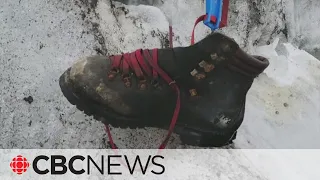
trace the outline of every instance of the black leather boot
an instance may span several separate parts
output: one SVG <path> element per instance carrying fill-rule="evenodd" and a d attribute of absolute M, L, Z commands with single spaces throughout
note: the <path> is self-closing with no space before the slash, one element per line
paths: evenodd
<path fill-rule="evenodd" d="M 219 147 L 232 142 L 243 120 L 245 109 L 246 95 L 252 84 L 254 79 L 267 68 L 269 64 L 268 60 L 262 57 L 249 55 L 240 49 L 237 43 L 230 38 L 220 33 L 215 33 L 208 36 L 199 42 L 191 46 L 166 49 L 138 50 L 132 53 L 107 57 L 103 56 L 86 57 L 78 61 L 60 76 L 60 86 L 63 93 L 69 102 L 88 115 L 92 115 L 97 119 L 103 118 L 104 123 L 110 124 L 115 127 L 125 128 L 154 127 L 168 129 L 172 116 L 178 117 L 174 131 L 180 136 L 183 143 L 196 146 L 207 147 Z M 177 102 L 177 92 L 180 97 Z"/>

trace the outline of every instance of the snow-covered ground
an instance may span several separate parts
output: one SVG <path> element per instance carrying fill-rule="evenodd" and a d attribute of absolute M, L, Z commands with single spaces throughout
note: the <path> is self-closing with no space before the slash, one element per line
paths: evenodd
<path fill-rule="evenodd" d="M 58 79 L 61 73 L 80 57 L 96 54 L 112 54 L 142 48 L 164 47 L 168 45 L 168 20 L 172 20 L 175 35 L 174 46 L 189 46 L 191 32 L 195 19 L 204 13 L 204 5 L 202 0 L 167 0 L 154 6 L 142 5 L 126 5 L 108 0 L 57 1 L 51 0 L 3 0 L 0 7 L 0 140 L 0 148 L 105 148 L 107 139 L 101 123 L 81 113 L 64 98 L 58 86 Z M 270 59 L 270 67 L 257 78 L 248 94 L 245 120 L 239 131 L 234 148 L 320 148 L 320 143 L 317 139 L 320 133 L 320 61 L 308 53 L 320 58 L 317 52 L 320 47 L 320 18 L 317 13 L 320 6 L 320 0 L 239 0 L 231 2 L 229 26 L 221 31 L 234 38 L 245 49 L 251 53 L 263 55 Z M 166 131 L 147 128 L 134 130 L 124 129 L 113 129 L 118 147 L 156 148 Z M 196 39 L 201 39 L 211 31 L 203 25 L 199 25 L 196 30 Z M 169 146 L 175 148 L 184 148 L 179 143 L 179 139 L 175 135 Z M 28 103 L 25 98 L 30 97 L 34 99 Z"/>

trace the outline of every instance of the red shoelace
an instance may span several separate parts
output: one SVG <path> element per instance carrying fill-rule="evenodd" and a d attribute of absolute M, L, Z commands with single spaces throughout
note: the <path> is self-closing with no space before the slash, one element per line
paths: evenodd
<path fill-rule="evenodd" d="M 123 72 L 122 73 L 123 80 L 125 84 L 127 83 L 131 84 L 128 79 L 129 71 L 131 68 L 141 83 L 145 83 L 145 78 L 144 71 L 148 76 L 152 76 L 155 80 L 159 76 L 168 83 L 169 86 L 171 86 L 177 95 L 176 105 L 167 134 L 165 138 L 159 147 L 159 149 L 164 149 L 166 146 L 173 132 L 179 115 L 180 109 L 180 90 L 175 81 L 170 78 L 168 74 L 161 69 L 158 65 L 158 49 L 153 49 L 151 55 L 150 50 L 145 50 L 139 49 L 134 52 L 123 54 L 124 55 L 109 56 L 112 62 L 110 78 L 114 78 L 115 74 L 119 71 Z M 117 148 L 112 137 L 110 128 L 108 124 L 105 124 L 105 129 L 107 133 L 112 150 Z M 191 45 L 195 44 L 194 43 L 194 34 L 195 28 L 197 24 L 205 19 L 206 15 L 203 15 L 196 20 L 192 33 L 191 38 Z M 173 38 L 172 26 L 169 26 L 169 35 L 170 47 L 173 48 L 173 44 L 172 40 Z"/>

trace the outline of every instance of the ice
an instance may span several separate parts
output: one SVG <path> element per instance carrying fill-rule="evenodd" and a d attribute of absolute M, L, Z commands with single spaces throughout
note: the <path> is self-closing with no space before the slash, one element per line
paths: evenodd
<path fill-rule="evenodd" d="M 275 50 L 278 44 L 278 39 L 273 44 L 256 48 L 255 53 L 269 58 L 270 62 L 270 66 L 255 81 L 248 94 L 246 112 L 244 125 L 239 131 L 243 144 L 238 147 L 255 148 L 316 148 L 320 147 L 320 143 L 316 140 L 317 136 L 320 132 L 320 87 L 319 83 L 320 77 L 320 61 L 305 51 L 299 49 L 288 43 L 283 44 L 285 52 L 280 55 Z"/>

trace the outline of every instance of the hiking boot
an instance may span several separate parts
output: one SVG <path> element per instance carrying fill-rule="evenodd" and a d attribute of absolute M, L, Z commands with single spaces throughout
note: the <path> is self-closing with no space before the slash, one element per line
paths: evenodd
<path fill-rule="evenodd" d="M 180 135 L 182 143 L 202 147 L 219 147 L 231 143 L 235 139 L 236 133 L 243 120 L 245 109 L 246 95 L 252 84 L 254 79 L 267 68 L 269 64 L 268 60 L 262 57 L 249 55 L 239 48 L 238 44 L 230 38 L 220 33 L 214 33 L 195 44 L 188 47 L 182 47 L 163 49 L 144 50 L 140 49 L 134 52 L 109 57 L 101 56 L 86 57 L 78 61 L 74 65 L 64 72 L 59 81 L 62 92 L 69 102 L 88 115 L 93 115 L 95 119 L 101 120 L 106 124 L 110 124 L 114 127 L 129 128 L 155 127 L 169 130 L 168 136 L 162 145 L 166 143 L 172 131 Z"/>

